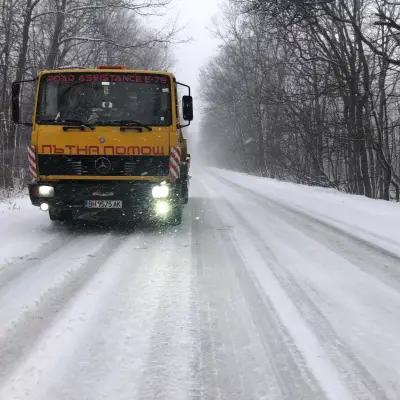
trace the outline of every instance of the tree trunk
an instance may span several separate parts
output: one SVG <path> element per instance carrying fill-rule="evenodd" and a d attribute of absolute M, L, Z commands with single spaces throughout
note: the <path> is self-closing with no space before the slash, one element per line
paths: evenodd
<path fill-rule="evenodd" d="M 61 0 L 61 5 L 58 0 L 57 1 L 57 14 L 53 34 L 51 38 L 51 41 L 47 58 L 46 59 L 46 67 L 53 68 L 57 66 L 57 59 L 59 48 L 59 43 L 62 31 L 64 27 L 66 6 L 68 0 Z"/>

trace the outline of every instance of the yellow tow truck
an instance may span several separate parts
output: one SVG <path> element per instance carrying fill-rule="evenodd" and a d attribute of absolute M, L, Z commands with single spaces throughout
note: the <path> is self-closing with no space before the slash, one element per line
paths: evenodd
<path fill-rule="evenodd" d="M 14 82 L 12 86 L 12 106 L 14 123 L 32 126 L 31 142 L 28 151 L 28 163 L 32 181 L 28 187 L 32 204 L 48 212 L 51 220 L 66 221 L 79 218 L 93 218 L 98 219 L 121 216 L 126 219 L 135 219 L 139 217 L 160 219 L 172 224 L 181 224 L 183 205 L 188 202 L 188 192 L 190 157 L 182 130 L 193 120 L 193 102 L 189 86 L 178 82 L 170 72 L 135 70 L 119 66 L 90 68 L 65 68 L 40 71 L 35 80 Z M 22 102 L 24 84 L 35 84 L 34 104 L 32 120 L 23 121 Z M 187 94 L 178 99 L 178 86 L 183 87 Z"/>

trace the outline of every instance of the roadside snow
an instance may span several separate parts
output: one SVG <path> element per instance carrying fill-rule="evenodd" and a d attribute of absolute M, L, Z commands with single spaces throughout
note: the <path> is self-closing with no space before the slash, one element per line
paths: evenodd
<path fill-rule="evenodd" d="M 22 259 L 38 249 L 45 243 L 50 241 L 54 236 L 56 229 L 50 223 L 47 215 L 31 205 L 29 197 L 25 197 L 10 199 L 0 202 L 0 220 L 1 224 L 0 235 L 0 244 L 1 248 L 0 257 L 0 265 L 13 262 Z"/>
<path fill-rule="evenodd" d="M 351 195 L 331 189 L 289 183 L 267 178 L 257 177 L 246 174 L 213 168 L 212 171 L 218 176 L 242 187 L 264 196 L 292 209 L 310 216 L 342 230 L 352 235 L 368 241 L 396 254 L 400 254 L 400 208 L 399 204 L 389 202 L 381 200 L 370 199 L 363 196 Z"/>

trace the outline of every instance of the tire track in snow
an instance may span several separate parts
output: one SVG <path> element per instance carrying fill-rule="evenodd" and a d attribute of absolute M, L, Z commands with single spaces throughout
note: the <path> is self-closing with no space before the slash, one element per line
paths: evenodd
<path fill-rule="evenodd" d="M 281 199 L 277 200 L 272 198 L 267 195 L 245 186 L 243 186 L 237 182 L 230 180 L 227 176 L 222 176 L 211 169 L 213 168 L 208 168 L 208 173 L 212 175 L 214 178 L 219 179 L 230 185 L 252 193 L 257 196 L 261 197 L 275 203 L 278 207 L 283 207 L 293 212 L 298 215 L 299 214 L 327 225 L 331 228 L 339 230 L 340 232 L 350 236 L 356 240 L 364 242 L 369 246 L 374 248 L 386 254 L 395 258 L 400 258 L 400 246 L 399 241 L 394 240 L 390 237 L 381 235 L 375 232 L 347 222 L 324 214 L 319 212 L 311 211 L 297 204 L 291 205 L 284 203 Z M 362 234 L 364 238 L 357 236 L 357 234 Z M 344 226 L 348 229 L 343 229 Z"/>
<path fill-rule="evenodd" d="M 163 265 L 157 266 L 160 275 L 154 284 L 158 287 L 156 302 L 157 307 L 150 335 L 150 344 L 142 374 L 143 378 L 139 390 L 138 398 L 145 400 L 167 399 L 186 400 L 192 398 L 195 377 L 192 366 L 192 358 L 194 343 L 194 333 L 196 329 L 194 323 L 193 314 L 195 307 L 195 290 L 192 285 L 192 264 L 190 256 L 191 244 L 191 225 L 185 211 L 184 223 L 178 228 L 166 231 L 172 246 L 165 252 Z"/>
<path fill-rule="evenodd" d="M 250 189 L 241 186 L 217 175 L 212 175 L 213 177 L 234 189 L 244 191 L 248 193 L 262 206 L 277 210 L 286 222 L 297 228 L 304 234 L 317 241 L 334 252 L 339 254 L 361 270 L 368 273 L 383 283 L 400 293 L 400 256 L 364 239 L 358 237 L 329 223 L 311 215 L 266 197 Z M 324 233 L 324 236 L 321 235 L 321 229 Z M 354 248 L 357 248 L 357 253 L 354 252 Z"/>
<path fill-rule="evenodd" d="M 234 300 L 234 293 L 240 298 L 239 289 L 231 271 L 228 271 L 230 264 L 221 250 L 219 232 L 214 228 L 214 224 L 219 222 L 215 211 L 205 199 L 196 199 L 194 210 L 200 219 L 193 228 L 194 232 L 195 243 L 192 249 L 192 255 L 196 268 L 196 282 L 199 290 L 197 319 L 199 328 L 197 334 L 198 342 L 194 365 L 195 370 L 198 377 L 197 397 L 193 395 L 193 399 L 211 400 L 225 400 L 254 399 L 257 388 L 252 385 L 254 381 L 249 368 L 248 375 L 246 375 L 246 367 L 250 358 L 243 354 L 248 342 L 244 325 L 237 327 L 240 323 L 235 311 L 245 320 L 246 316 L 242 311 L 243 297 L 241 302 Z M 237 308 L 234 310 L 234 302 Z M 243 358 L 247 358 L 246 363 Z"/>
<path fill-rule="evenodd" d="M 156 300 L 160 291 L 159 279 L 163 280 L 159 273 L 165 266 L 172 240 L 157 232 L 152 235 L 128 235 L 122 238 L 120 243 L 109 251 L 110 255 L 104 262 L 101 268 L 80 293 L 72 298 L 33 346 L 32 352 L 20 363 L 9 379 L 0 388 L 0 397 L 9 398 L 11 394 L 18 394 L 20 399 L 66 399 L 70 400 L 91 399 L 139 399 L 136 394 L 141 381 L 144 362 L 149 346 L 151 329 L 157 310 Z"/>
<path fill-rule="evenodd" d="M 0 382 L 5 381 L 7 376 L 21 363 L 22 359 L 28 356 L 34 344 L 46 331 L 59 314 L 68 304 L 91 280 L 121 244 L 123 236 L 110 236 L 103 244 L 99 251 L 81 264 L 79 268 L 70 273 L 61 281 L 47 290 L 40 299 L 36 300 L 32 308 L 27 310 L 4 332 L 0 336 Z M 68 246 L 63 249 L 68 252 Z"/>
<path fill-rule="evenodd" d="M 199 203 L 195 205 L 192 198 L 191 203 L 196 221 L 193 227 L 193 239 L 191 252 L 195 265 L 195 274 L 193 278 L 197 287 L 197 298 L 198 303 L 193 317 L 198 328 L 197 333 L 197 345 L 194 350 L 193 369 L 196 375 L 196 387 L 193 388 L 193 393 L 192 400 L 221 400 L 222 394 L 218 384 L 218 363 L 216 358 L 218 344 L 215 337 L 212 333 L 216 331 L 216 322 L 213 316 L 212 306 L 209 291 L 204 290 L 207 286 L 205 277 L 210 276 L 202 256 L 203 246 L 201 243 L 201 227 L 203 223 L 205 210 L 199 198 L 195 200 Z"/>
<path fill-rule="evenodd" d="M 207 210 L 206 223 L 209 227 L 202 226 L 199 230 L 201 240 L 195 236 L 200 243 L 197 250 L 197 254 L 200 272 L 203 276 L 203 292 L 202 327 L 208 327 L 209 332 L 202 340 L 202 351 L 198 363 L 202 368 L 200 374 L 206 393 L 203 399 L 277 399 L 281 400 L 306 399 L 326 399 L 324 394 L 286 328 L 281 322 L 274 307 L 262 297 L 247 272 L 248 268 L 244 264 L 213 205 L 209 199 L 201 208 Z M 211 390 L 211 394 L 207 393 L 207 389 Z"/>
<path fill-rule="evenodd" d="M 40 248 L 30 254 L 18 259 L 12 259 L 0 266 L 0 291 L 6 286 L 29 270 L 34 269 L 47 258 L 69 245 L 73 241 L 80 238 L 61 234 L 42 244 Z"/>
<path fill-rule="evenodd" d="M 372 399 L 387 400 L 388 398 L 384 390 L 377 382 L 352 351 L 337 334 L 329 322 L 323 315 L 305 291 L 295 280 L 291 275 L 287 268 L 276 258 L 272 250 L 265 242 L 262 238 L 259 230 L 245 218 L 241 214 L 229 199 L 224 198 L 224 202 L 239 223 L 238 226 L 245 230 L 251 244 L 258 253 L 260 259 L 268 260 L 268 266 L 282 287 L 286 292 L 302 317 L 309 325 L 338 370 L 343 380 L 352 392 L 352 398 L 361 399 Z M 251 191 L 253 202 L 262 209 L 266 206 L 266 199 L 260 195 Z M 232 184 L 228 181 L 227 186 L 233 188 L 232 190 L 242 189 L 240 185 Z M 279 210 L 279 207 L 270 207 L 274 210 Z M 246 196 L 246 202 L 250 198 Z"/>
<path fill-rule="evenodd" d="M 275 257 L 273 251 L 260 238 L 260 234 L 237 210 L 232 203 L 226 200 L 227 205 L 250 237 L 261 258 L 265 260 L 270 260 L 268 264 L 274 275 L 291 299 L 302 316 L 305 321 L 311 326 L 321 345 L 325 348 L 326 352 L 332 360 L 344 381 L 351 391 L 353 399 L 361 399 L 388 400 L 385 392 L 351 350 L 336 333 L 334 329 L 305 292 L 290 274 L 286 267 Z"/>

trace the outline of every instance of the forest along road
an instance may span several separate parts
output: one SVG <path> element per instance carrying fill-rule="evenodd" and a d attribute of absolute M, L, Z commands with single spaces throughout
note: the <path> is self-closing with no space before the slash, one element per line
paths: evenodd
<path fill-rule="evenodd" d="M 69 226 L 47 222 L 45 215 L 23 203 L 20 209 L 5 214 L 9 223 L 0 228 L 0 235 L 7 257 L 0 260 L 0 399 L 59 400 L 197 399 L 256 400 L 356 400 L 398 400 L 400 396 L 400 256 L 374 243 L 291 206 L 291 199 L 281 202 L 252 190 L 226 176 L 222 171 L 209 170 L 193 177 L 190 204 L 186 207 L 183 226 L 160 229 L 152 227 L 108 228 Z M 23 232 L 22 245 L 18 248 L 19 232 Z"/>

